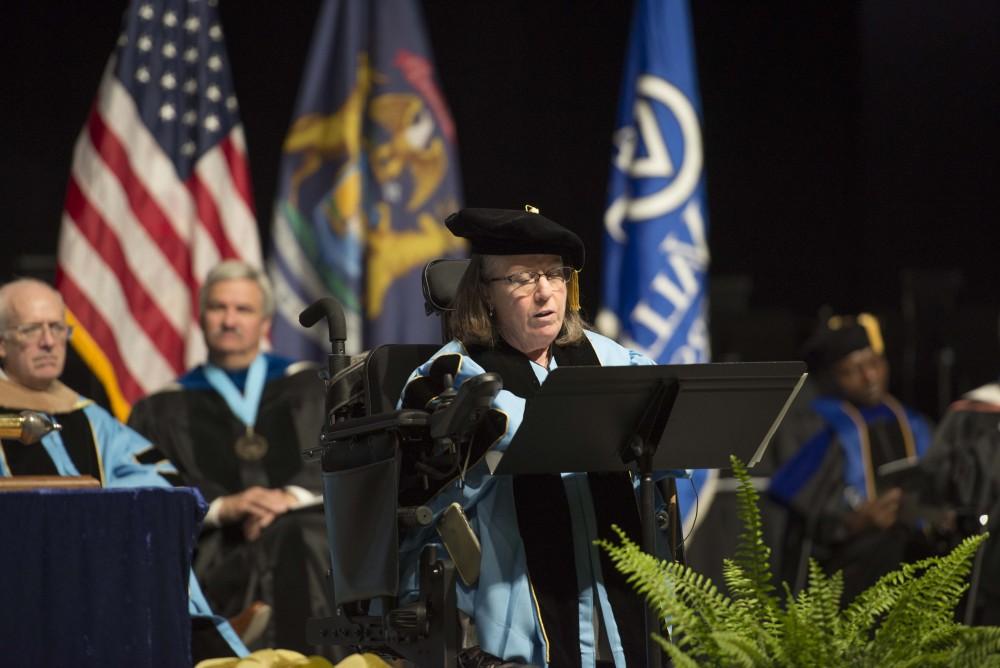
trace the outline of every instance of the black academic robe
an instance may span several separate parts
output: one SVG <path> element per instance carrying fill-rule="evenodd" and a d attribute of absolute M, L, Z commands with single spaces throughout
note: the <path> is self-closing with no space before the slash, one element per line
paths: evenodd
<path fill-rule="evenodd" d="M 272 358 L 253 430 L 268 440 L 268 452 L 256 463 L 241 462 L 234 450 L 235 440 L 247 430 L 214 389 L 197 381 L 197 369 L 180 380 L 184 385 L 171 386 L 136 403 L 128 423 L 148 438 L 175 464 L 185 482 L 199 488 L 208 501 L 258 485 L 275 489 L 293 485 L 321 494 L 321 471 L 318 464 L 303 461 L 300 451 L 317 443 L 324 416 L 325 387 L 314 368 L 276 375 Z M 204 529 L 199 544 L 194 568 L 214 609 L 228 617 L 238 613 L 254 600 L 262 600 L 273 606 L 274 614 L 268 630 L 257 644 L 314 652 L 305 642 L 305 619 L 327 614 L 324 583 L 329 561 L 322 505 L 293 511 L 278 518 L 256 542 L 245 541 L 240 524 Z"/>
<path fill-rule="evenodd" d="M 974 390 L 952 406 L 936 432 L 930 449 L 923 463 L 928 479 L 926 502 L 953 509 L 957 514 L 957 541 L 964 535 L 986 529 L 992 536 L 982 549 L 982 561 L 976 594 L 977 600 L 974 622 L 978 624 L 1000 625 L 1000 537 L 1000 466 L 1000 385 L 992 384 Z M 985 515 L 989 525 L 981 527 L 980 518 Z"/>
<path fill-rule="evenodd" d="M 904 498 L 898 521 L 888 529 L 868 528 L 854 534 L 848 530 L 848 519 L 858 505 L 882 494 L 893 485 L 879 477 L 877 471 L 881 465 L 906 458 L 923 456 L 930 444 L 930 426 L 923 417 L 904 407 L 890 397 L 877 406 L 859 408 L 834 397 L 818 397 L 810 403 L 823 425 L 772 477 L 769 490 L 771 499 L 789 509 L 781 560 L 783 580 L 794 586 L 802 584 L 808 558 L 814 558 L 829 572 L 842 571 L 844 578 L 843 602 L 848 603 L 884 575 L 901 564 L 930 556 L 936 550 L 926 536 L 911 494 Z"/>

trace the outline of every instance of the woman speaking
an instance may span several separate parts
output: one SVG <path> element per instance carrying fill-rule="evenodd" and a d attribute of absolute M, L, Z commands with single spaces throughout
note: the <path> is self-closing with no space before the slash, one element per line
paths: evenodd
<path fill-rule="evenodd" d="M 525 407 L 553 369 L 565 365 L 649 365 L 653 361 L 587 329 L 579 313 L 578 276 L 586 256 L 579 236 L 527 207 L 526 211 L 491 209 L 465 209 L 451 215 L 445 223 L 453 233 L 470 241 L 472 258 L 459 286 L 449 324 L 453 339 L 413 373 L 403 393 L 403 406 L 422 408 L 448 388 L 486 371 L 500 374 L 504 386 L 477 432 L 463 473 L 439 489 L 427 504 L 439 515 L 454 502 L 460 504 L 482 548 L 478 580 L 472 584 L 458 583 L 458 607 L 474 620 L 478 643 L 474 665 L 484 666 L 517 663 L 545 666 L 635 666 L 644 664 L 643 603 L 593 543 L 596 538 L 611 538 L 610 525 L 617 524 L 638 541 L 640 530 L 636 486 L 626 473 L 572 473 L 510 476 L 489 474 L 519 428 Z M 415 582 L 418 556 L 424 545 L 440 541 L 433 528 L 407 534 L 403 540 L 403 587 Z"/>

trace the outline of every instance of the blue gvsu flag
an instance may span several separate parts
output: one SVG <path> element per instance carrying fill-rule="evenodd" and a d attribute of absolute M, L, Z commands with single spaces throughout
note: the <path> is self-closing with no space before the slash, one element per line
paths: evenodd
<path fill-rule="evenodd" d="M 660 363 L 687 363 L 708 361 L 709 354 L 705 312 L 705 295 L 709 256 L 707 248 L 702 144 L 690 24 L 685 0 L 638 0 L 623 80 L 605 220 L 603 311 L 598 315 L 598 327 Z"/>
<path fill-rule="evenodd" d="M 637 0 L 623 78 L 605 221 L 603 308 L 596 321 L 599 329 L 662 364 L 706 362 L 710 356 L 705 314 L 708 264 L 702 144 L 693 46 L 687 0 Z M 678 492 L 688 531 L 706 514 L 710 496 L 700 491 L 695 504 L 695 491 L 713 489 L 714 472 L 696 471 L 692 481 L 678 480 Z"/>
<path fill-rule="evenodd" d="M 319 297 L 332 296 L 343 305 L 348 325 L 348 351 L 355 352 L 383 343 L 434 342 L 441 339 L 438 319 L 425 316 L 420 284 L 421 270 L 429 260 L 463 251 L 464 245 L 443 226 L 444 217 L 461 207 L 454 124 L 434 76 L 434 68 L 418 4 L 411 0 L 324 0 L 317 22 L 293 120 L 284 144 L 267 270 L 275 285 L 277 310 L 272 329 L 274 351 L 298 359 L 320 359 L 329 346 L 327 335 L 320 324 L 307 331 L 297 324 L 300 311 Z"/>

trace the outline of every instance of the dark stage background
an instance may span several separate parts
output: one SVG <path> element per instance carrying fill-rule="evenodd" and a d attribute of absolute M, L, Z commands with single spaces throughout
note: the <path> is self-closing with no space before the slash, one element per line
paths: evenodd
<path fill-rule="evenodd" d="M 703 108 L 712 268 L 712 332 L 715 360 L 790 359 L 824 305 L 838 312 L 869 309 L 884 317 L 897 393 L 934 417 L 953 394 L 994 378 L 1000 366 L 997 335 L 996 261 L 1000 157 L 1000 4 L 992 0 L 801 3 L 695 2 L 692 9 Z M 594 315 L 600 290 L 601 223 L 619 82 L 632 4 L 618 1 L 505 1 L 425 0 L 423 4 L 441 82 L 457 124 L 467 204 L 517 207 L 529 201 L 582 235 L 592 255 L 583 282 L 585 307 Z M 6 210 L 1 260 L 5 275 L 51 272 L 72 148 L 117 35 L 124 2 L 20 1 L 3 7 L 2 185 Z M 267 244 L 278 160 L 319 2 L 315 0 L 221 0 L 222 19 L 247 137 L 262 239 Z"/>

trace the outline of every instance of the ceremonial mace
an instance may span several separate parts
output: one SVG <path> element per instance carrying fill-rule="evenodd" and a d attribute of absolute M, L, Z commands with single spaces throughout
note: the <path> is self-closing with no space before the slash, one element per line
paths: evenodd
<path fill-rule="evenodd" d="M 49 432 L 61 430 L 61 425 L 53 419 L 46 415 L 36 411 L 25 410 L 18 413 L 0 413 L 0 438 L 15 439 L 27 444 L 32 444 L 37 442 Z"/>

